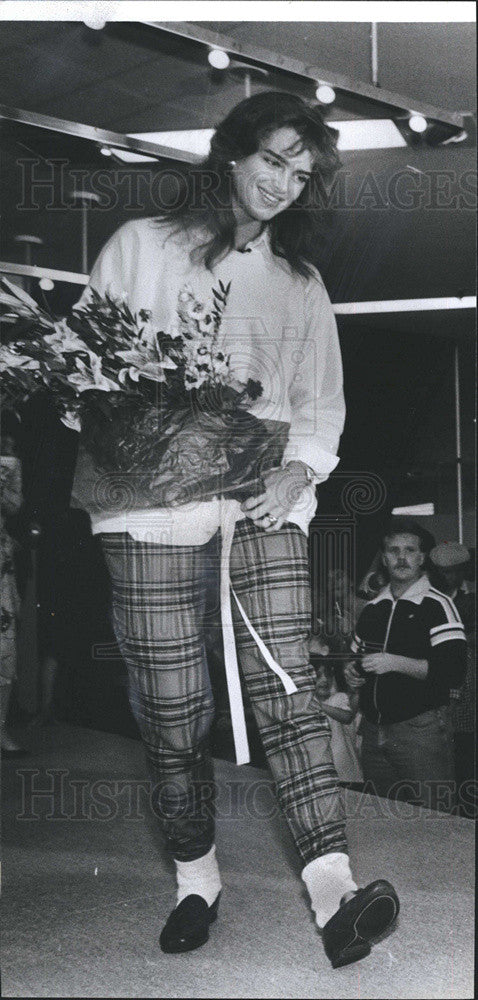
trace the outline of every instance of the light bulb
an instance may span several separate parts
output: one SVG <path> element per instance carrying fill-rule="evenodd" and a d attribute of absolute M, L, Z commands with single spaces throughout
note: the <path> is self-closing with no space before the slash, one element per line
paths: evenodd
<path fill-rule="evenodd" d="M 106 26 L 106 22 L 98 15 L 91 14 L 89 18 L 85 19 L 83 22 L 85 26 L 92 30 L 102 30 Z"/>
<path fill-rule="evenodd" d="M 213 68 L 220 70 L 224 70 L 229 66 L 230 60 L 228 54 L 224 50 L 218 49 L 212 49 L 208 54 L 208 61 Z"/>
<path fill-rule="evenodd" d="M 330 104 L 334 102 L 336 97 L 335 91 L 331 86 L 325 83 L 319 83 L 316 90 L 316 96 L 319 101 L 324 104 Z"/>
<path fill-rule="evenodd" d="M 39 284 L 40 288 L 44 291 L 50 291 L 54 289 L 54 281 L 48 277 L 44 277 L 40 279 Z"/>
<path fill-rule="evenodd" d="M 418 133 L 422 133 L 426 131 L 428 124 L 427 120 L 422 115 L 418 114 L 412 113 L 409 119 L 409 126 L 411 130 Z"/>

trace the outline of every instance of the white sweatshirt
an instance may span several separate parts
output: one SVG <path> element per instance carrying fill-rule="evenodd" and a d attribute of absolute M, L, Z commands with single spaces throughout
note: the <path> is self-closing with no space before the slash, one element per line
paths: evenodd
<path fill-rule="evenodd" d="M 211 303 L 213 286 L 231 284 L 220 333 L 221 350 L 230 355 L 234 375 L 245 383 L 248 378 L 259 379 L 264 393 L 249 409 L 259 417 L 291 423 L 283 461 L 302 460 L 314 471 L 317 483 L 323 482 L 339 462 L 336 454 L 345 416 L 340 349 L 334 313 L 327 293 L 317 270 L 309 280 L 292 273 L 288 263 L 272 254 L 267 230 L 243 251 L 230 251 L 210 272 L 202 263 L 192 262 L 189 254 L 194 245 L 190 236 L 172 233 L 153 219 L 139 219 L 126 223 L 110 239 L 98 257 L 79 304 L 89 296 L 89 286 L 117 297 L 126 294 L 130 310 L 150 309 L 155 328 L 173 332 L 179 291 L 186 283 L 201 302 Z M 174 544 L 204 544 L 216 531 L 220 521 L 220 508 L 237 502 L 229 500 L 209 500 L 167 510 L 138 510 L 92 519 L 93 532 L 128 531 L 137 539 Z M 306 532 L 316 509 L 315 489 L 308 485 L 288 517 Z"/>

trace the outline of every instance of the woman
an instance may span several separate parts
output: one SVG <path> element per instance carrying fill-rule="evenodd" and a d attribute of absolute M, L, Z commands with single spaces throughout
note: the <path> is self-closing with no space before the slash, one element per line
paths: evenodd
<path fill-rule="evenodd" d="M 238 380 L 260 379 L 264 392 L 252 411 L 262 418 L 283 421 L 291 426 L 281 466 L 268 472 L 261 491 L 242 502 L 218 498 L 169 510 L 121 512 L 106 509 L 92 517 L 93 531 L 100 534 L 112 582 L 115 631 L 129 671 L 131 700 L 158 787 L 158 815 L 177 869 L 178 902 L 159 938 L 164 952 L 187 951 L 204 943 L 217 912 L 221 885 L 215 853 L 212 797 L 213 771 L 206 741 L 214 709 L 204 650 L 205 547 L 221 526 L 223 547 L 230 550 L 230 576 L 237 605 L 233 608 L 237 653 L 282 806 L 304 866 L 303 875 L 334 967 L 358 959 L 370 951 L 370 938 L 392 923 L 399 903 L 390 884 L 381 880 L 358 892 L 349 868 L 342 810 L 330 750 L 328 725 L 314 698 L 315 676 L 308 655 L 310 612 L 307 528 L 316 506 L 314 486 L 325 480 L 338 462 L 336 454 L 344 417 L 340 352 L 333 312 L 320 276 L 311 263 L 320 216 L 317 204 L 339 164 L 335 131 L 325 124 L 319 111 L 292 94 L 267 92 L 242 101 L 217 128 L 206 163 L 187 177 L 187 198 L 159 219 L 128 222 L 108 242 L 92 271 L 90 287 L 119 296 L 126 292 L 131 310 L 150 309 L 157 329 L 174 329 L 177 302 L 185 287 L 203 302 L 220 282 L 230 290 L 221 330 L 225 349 Z M 229 588 L 222 577 L 223 611 L 228 619 Z M 374 918 L 365 926 L 359 915 L 366 909 Z"/>

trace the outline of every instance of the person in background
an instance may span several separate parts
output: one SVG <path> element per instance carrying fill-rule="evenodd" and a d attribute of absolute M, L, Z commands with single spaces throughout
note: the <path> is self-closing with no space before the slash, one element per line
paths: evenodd
<path fill-rule="evenodd" d="M 353 634 L 356 622 L 366 602 L 362 597 L 356 596 L 353 584 L 348 574 L 343 570 L 338 569 L 329 571 L 328 578 L 329 595 L 328 600 L 329 614 L 336 620 L 338 633 L 347 641 Z"/>
<path fill-rule="evenodd" d="M 348 690 L 341 664 L 328 665 L 325 658 L 319 675 L 316 692 L 320 707 L 330 720 L 332 756 L 340 783 L 355 787 L 361 787 L 363 783 L 358 736 L 359 710 L 359 696 L 357 690 Z"/>
<path fill-rule="evenodd" d="M 450 690 L 450 703 L 452 723 L 454 732 L 454 747 L 457 793 L 458 797 L 457 806 L 459 813 L 470 818 L 477 818 L 475 721 L 476 715 L 476 627 L 474 594 L 469 591 L 466 578 L 470 563 L 470 551 L 463 545 L 454 541 L 441 543 L 430 551 L 430 577 L 433 584 L 452 599 L 463 621 L 467 643 L 467 664 L 463 686 Z"/>
<path fill-rule="evenodd" d="M 331 751 L 340 782 L 355 785 L 362 785 L 363 779 L 359 755 L 359 742 L 358 729 L 360 718 L 358 711 L 358 693 L 347 688 L 342 668 L 348 656 L 357 618 L 366 602 L 355 594 L 352 582 L 348 574 L 343 569 L 330 569 L 327 576 L 327 591 L 325 605 L 325 622 L 321 622 L 322 632 L 310 639 L 310 654 L 318 677 L 316 691 L 322 709 L 329 719 L 331 731 Z"/>
<path fill-rule="evenodd" d="M 2 411 L 1 423 L 2 431 L 0 464 L 1 476 L 1 510 L 0 533 L 1 585 L 1 612 L 0 633 L 1 637 L 0 660 L 0 707 L 1 751 L 3 757 L 18 757 L 26 752 L 9 733 L 7 727 L 7 716 L 10 703 L 13 684 L 16 678 L 17 658 L 17 622 L 20 606 L 15 576 L 13 542 L 8 530 L 8 518 L 18 512 L 22 499 L 20 462 L 16 452 L 16 440 L 17 422 L 14 414 L 9 411 Z"/>
<path fill-rule="evenodd" d="M 362 597 L 356 596 L 352 582 L 348 574 L 342 569 L 331 569 L 327 576 L 327 589 L 325 613 L 325 621 L 318 622 L 322 630 L 316 635 L 312 635 L 310 642 L 310 653 L 312 658 L 327 656 L 331 654 L 336 657 L 348 654 L 352 637 L 357 619 L 366 602 Z"/>
<path fill-rule="evenodd" d="M 360 691 L 360 706 L 362 713 L 362 766 L 366 783 L 371 782 L 377 794 L 404 799 L 447 812 L 454 808 L 454 769 L 452 731 L 449 705 L 450 689 L 460 686 L 465 676 L 466 662 L 466 643 L 463 625 L 453 601 L 432 586 L 426 572 L 427 544 L 430 536 L 413 520 L 394 518 L 382 541 L 382 560 L 391 582 L 362 610 L 351 649 L 359 658 L 346 664 L 345 673 L 348 685 Z"/>
<path fill-rule="evenodd" d="M 369 568 L 357 587 L 357 593 L 360 598 L 366 601 L 370 601 L 380 593 L 389 581 L 389 576 L 383 562 L 382 550 L 378 549 Z M 432 549 L 435 544 L 435 539 L 432 533 L 421 525 L 422 549 L 427 553 Z"/>
<path fill-rule="evenodd" d="M 77 434 L 63 425 L 47 393 L 40 391 L 24 402 L 21 412 L 21 448 L 23 499 L 19 520 L 19 528 L 26 547 L 31 545 L 31 530 L 34 525 L 36 536 L 36 577 L 37 635 L 39 666 L 38 689 L 39 701 L 37 714 L 30 721 L 35 725 L 50 725 L 56 722 L 55 714 L 65 680 L 66 668 L 63 646 L 66 634 L 74 619 L 75 587 L 79 575 L 78 548 L 75 553 L 76 526 L 80 512 L 71 510 L 69 506 L 71 487 L 77 451 Z"/>
<path fill-rule="evenodd" d="M 366 602 L 375 598 L 388 582 L 386 572 L 383 565 L 381 551 L 378 549 L 365 575 L 360 582 L 357 589 L 360 598 Z"/>

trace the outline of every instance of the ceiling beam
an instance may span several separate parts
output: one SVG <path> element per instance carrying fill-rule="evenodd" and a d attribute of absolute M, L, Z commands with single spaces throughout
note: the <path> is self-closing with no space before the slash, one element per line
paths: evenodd
<path fill-rule="evenodd" d="M 305 64 L 301 61 L 265 48 L 239 42 L 233 37 L 202 28 L 187 22 L 157 22 L 143 21 L 142 23 L 152 28 L 182 37 L 216 48 L 221 48 L 233 56 L 239 56 L 254 63 L 297 76 L 312 82 L 323 80 L 330 84 L 333 88 L 355 97 L 364 99 L 381 107 L 386 107 L 398 114 L 408 113 L 412 110 L 426 118 L 435 120 L 456 128 L 458 132 L 465 128 L 465 118 L 463 114 L 435 107 L 410 97 L 388 91 L 378 87 L 314 65 Z"/>
<path fill-rule="evenodd" d="M 447 297 L 435 298 L 364 301 L 341 303 L 333 303 L 333 310 L 336 315 L 356 316 L 365 314 L 386 313 L 458 310 L 464 309 L 469 310 L 476 308 L 476 296 L 471 295 L 460 297 Z M 47 277 L 60 282 L 75 284 L 86 285 L 89 279 L 88 274 L 57 270 L 48 267 L 13 263 L 5 261 L 0 261 L 0 273 L 37 278 Z"/>
<path fill-rule="evenodd" d="M 344 303 L 333 303 L 333 310 L 338 315 L 358 316 L 358 315 L 382 313 L 398 313 L 402 312 L 409 313 L 435 311 L 457 310 L 466 309 L 471 310 L 476 309 L 477 300 L 475 295 L 459 297 L 438 297 L 434 298 L 364 301 Z"/>
<path fill-rule="evenodd" d="M 0 261 L 0 274 L 3 273 L 20 277 L 31 277 L 39 280 L 43 278 L 50 278 L 51 280 L 70 284 L 86 285 L 89 280 L 88 274 L 61 270 L 42 266 L 21 264 L 4 261 Z"/>
<path fill-rule="evenodd" d="M 98 146 L 106 146 L 145 154 L 157 159 L 166 159 L 193 164 L 200 163 L 202 158 L 194 154 L 129 136 L 124 134 L 112 132 L 84 124 L 57 118 L 22 109 L 8 107 L 0 104 L 0 119 L 11 121 L 84 139 L 94 143 Z"/>

